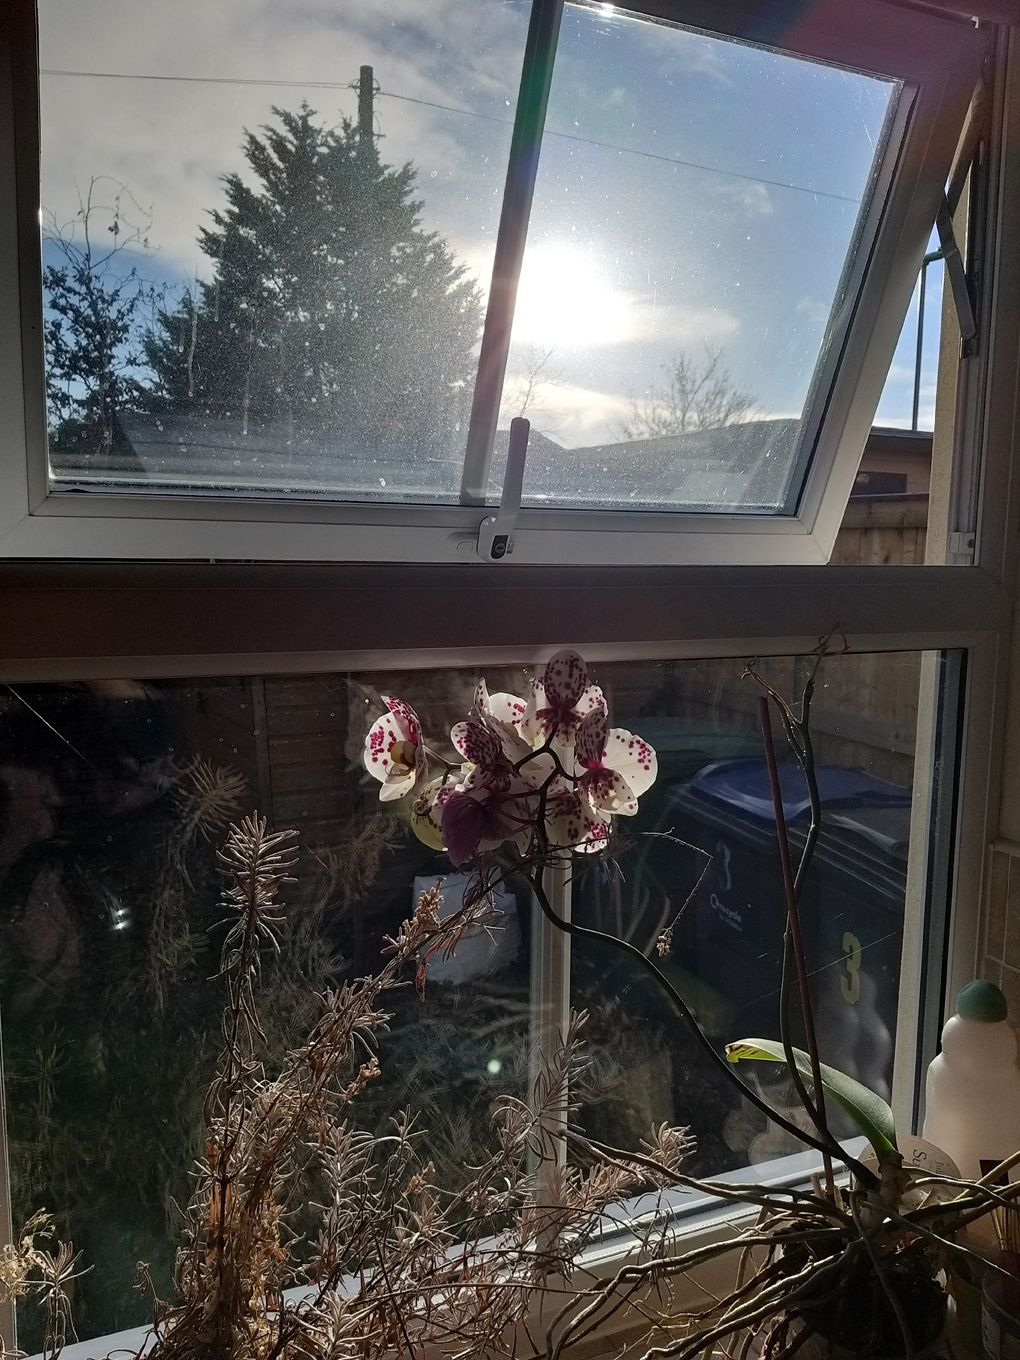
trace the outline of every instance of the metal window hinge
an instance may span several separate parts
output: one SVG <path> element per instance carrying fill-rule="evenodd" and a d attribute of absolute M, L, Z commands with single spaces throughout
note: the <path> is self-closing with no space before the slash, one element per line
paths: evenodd
<path fill-rule="evenodd" d="M 948 565 L 972 565 L 974 561 L 976 540 L 976 535 L 974 531 L 953 531 L 948 534 L 947 553 Z"/>
<path fill-rule="evenodd" d="M 530 432 L 530 423 L 526 418 L 516 417 L 511 421 L 507 461 L 498 513 L 484 519 L 479 526 L 477 541 L 477 555 L 487 561 L 498 561 L 513 552 L 512 532 L 520 510 L 525 462 Z"/>
<path fill-rule="evenodd" d="M 955 236 L 951 210 L 947 199 L 944 194 L 935 220 L 946 274 L 950 284 L 962 340 L 966 346 L 976 337 L 977 329 L 973 302 L 961 252 Z"/>

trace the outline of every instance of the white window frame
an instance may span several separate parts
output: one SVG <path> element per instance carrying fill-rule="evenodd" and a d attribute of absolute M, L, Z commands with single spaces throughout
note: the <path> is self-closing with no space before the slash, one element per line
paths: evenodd
<path fill-rule="evenodd" d="M 900 114 L 910 119 L 900 156 L 880 170 L 889 194 L 877 191 L 857 258 L 839 355 L 832 353 L 821 389 L 828 391 L 824 418 L 811 433 L 812 459 L 794 513 L 780 515 L 523 508 L 513 535 L 514 561 L 551 564 L 814 564 L 827 562 L 833 546 L 993 29 L 949 16 L 879 0 L 808 10 L 784 36 L 762 30 L 764 6 L 724 0 L 634 0 L 634 9 L 736 35 L 772 37 L 782 49 L 901 79 L 910 87 Z M 277 561 L 451 562 L 475 560 L 479 524 L 487 513 L 479 503 L 510 336 L 505 307 L 513 303 L 531 193 L 512 160 L 491 297 L 502 299 L 503 317 L 488 317 L 483 345 L 486 393 L 476 400 L 463 504 L 450 506 L 372 505 L 243 497 L 50 490 L 47 474 L 42 329 L 37 55 L 34 0 L 9 0 L 0 19 L 0 174 L 18 190 L 0 203 L 0 379 L 5 396 L 0 415 L 0 556 Z M 564 0 L 536 0 L 532 34 L 554 22 Z"/>
<path fill-rule="evenodd" d="M 966 649 L 966 691 L 957 710 L 956 822 L 944 869 L 951 912 L 940 941 L 923 938 L 919 912 L 934 851 L 927 832 L 938 718 L 935 686 L 922 693 L 915 778 L 918 834 L 912 839 L 903 981 L 927 948 L 945 950 L 926 996 L 915 986 L 902 989 L 894 1103 L 902 1123 L 916 1123 L 918 1081 L 948 1003 L 981 960 L 981 911 L 991 838 L 996 834 L 1006 708 L 1020 697 L 1020 681 L 1010 671 L 1015 580 L 1020 554 L 1020 257 L 1014 243 L 1020 223 L 1020 32 L 1000 32 L 991 79 L 992 129 L 985 165 L 989 209 L 978 226 L 983 266 L 977 280 L 978 342 L 966 356 L 944 350 L 943 367 L 957 400 L 953 481 L 938 534 L 929 535 L 928 561 L 946 561 L 950 534 L 975 536 L 974 567 L 689 566 L 572 568 L 461 563 L 423 567 L 65 561 L 0 563 L 0 682 L 269 673 L 542 661 L 556 646 L 575 644 L 591 661 L 807 652 L 837 619 L 857 650 Z M 0 439 L 6 441 L 25 418 L 19 389 L 0 395 Z M 21 358 L 21 331 L 0 315 L 0 366 Z M 8 297 L 18 261 L 0 249 L 0 287 Z M 10 194 L 0 196 L 0 242 L 15 220 Z M 13 146 L 0 140 L 0 177 L 14 175 Z M 721 1231 L 694 1223 L 689 1243 Z"/>
<path fill-rule="evenodd" d="M 607 569 L 550 573 L 547 569 L 512 567 L 337 568 L 284 566 L 25 563 L 0 569 L 0 609 L 8 627 L 0 640 L 0 684 L 39 681 L 415 668 L 542 660 L 563 641 L 574 642 L 597 668 L 599 661 L 807 652 L 838 617 L 857 651 L 965 649 L 971 671 L 960 739 L 948 742 L 947 763 L 958 753 L 962 800 L 979 809 L 993 766 L 991 723 L 982 698 L 1000 668 L 1010 617 L 1010 597 L 984 570 L 968 568 Z M 963 842 L 985 837 L 983 820 L 958 816 L 949 848 L 950 884 L 964 907 L 953 919 L 953 935 L 919 943 L 905 928 L 904 959 L 919 960 L 927 942 L 926 966 L 902 971 L 895 1100 L 900 1128 L 918 1125 L 916 1076 L 934 1051 L 930 1041 L 941 1025 L 946 976 L 972 974 L 979 938 L 978 906 L 983 855 Z M 908 902 L 915 902 L 914 928 L 932 919 L 926 898 L 931 856 L 925 841 L 937 807 L 931 778 L 940 694 L 933 683 L 919 717 Z M 542 995 L 531 998 L 547 1038 L 563 1027 L 569 1004 L 569 944 L 537 915 Z M 735 1230 L 734 1215 L 714 1206 L 677 1224 L 677 1239 L 686 1250 Z M 634 1252 L 634 1244 L 621 1234 L 598 1247 L 585 1267 L 604 1274 Z M 689 1289 L 724 1284 L 725 1272 L 719 1265 L 691 1280 Z M 401 648 L 386 646 L 389 634 L 402 638 Z"/>

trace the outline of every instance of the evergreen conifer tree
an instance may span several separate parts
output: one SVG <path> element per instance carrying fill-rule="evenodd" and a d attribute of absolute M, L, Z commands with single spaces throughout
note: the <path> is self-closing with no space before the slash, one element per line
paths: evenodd
<path fill-rule="evenodd" d="M 212 277 L 172 311 L 164 311 L 147 341 L 147 356 L 158 377 L 156 403 L 163 409 L 236 422 L 243 434 L 271 426 L 290 439 L 318 438 L 354 457 L 366 453 L 449 454 L 456 424 L 463 418 L 481 317 L 480 295 L 439 235 L 421 229 L 412 164 L 398 169 L 382 164 L 374 141 L 363 138 L 348 119 L 333 129 L 315 123 L 315 112 L 304 103 L 297 114 L 273 108 L 279 123 L 246 135 L 244 153 L 258 184 L 253 189 L 236 173 L 225 176 L 226 208 L 212 212 L 213 227 L 201 230 L 200 246 L 212 263 Z"/>

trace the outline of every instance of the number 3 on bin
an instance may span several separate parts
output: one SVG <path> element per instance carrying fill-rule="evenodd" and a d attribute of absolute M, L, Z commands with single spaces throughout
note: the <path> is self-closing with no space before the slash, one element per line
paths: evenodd
<path fill-rule="evenodd" d="M 850 1004 L 856 1004 L 860 995 L 860 972 L 862 952 L 861 942 L 852 932 L 845 932 L 842 941 L 842 948 L 846 953 L 845 963 L 846 973 L 840 980 L 842 997 Z"/>

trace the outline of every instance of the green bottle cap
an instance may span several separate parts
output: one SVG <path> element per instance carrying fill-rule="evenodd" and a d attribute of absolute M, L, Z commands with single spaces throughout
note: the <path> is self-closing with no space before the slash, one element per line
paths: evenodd
<path fill-rule="evenodd" d="M 1006 1019 L 1008 1012 L 1007 1001 L 1002 991 L 993 983 L 980 979 L 976 979 L 963 986 L 958 995 L 956 1008 L 959 1015 L 964 1018 L 990 1023 L 1000 1022 Z"/>

